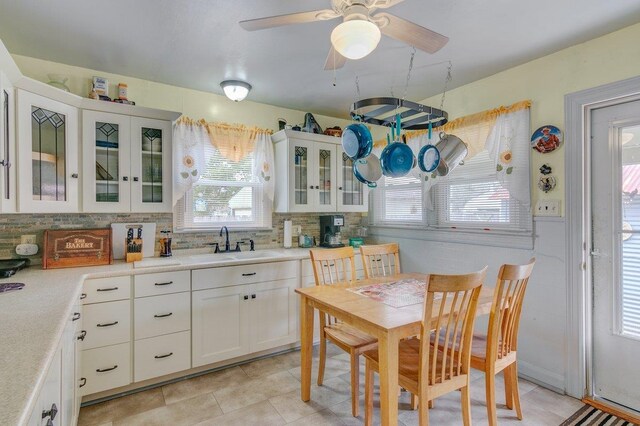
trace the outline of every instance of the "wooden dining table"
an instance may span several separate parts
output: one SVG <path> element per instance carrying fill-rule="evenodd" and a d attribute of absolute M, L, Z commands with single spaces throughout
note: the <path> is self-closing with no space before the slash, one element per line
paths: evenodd
<path fill-rule="evenodd" d="M 380 375 L 380 412 L 382 425 L 398 425 L 398 350 L 400 340 L 420 334 L 420 327 L 423 316 L 423 303 L 396 308 L 374 299 L 348 290 L 350 288 L 375 284 L 390 283 L 405 279 L 414 279 L 426 281 L 428 275 L 419 273 L 404 273 L 396 275 L 359 280 L 351 284 L 335 285 L 325 285 L 306 288 L 299 288 L 295 290 L 301 297 L 300 309 L 301 321 L 301 400 L 307 402 L 311 398 L 312 347 L 313 343 L 314 309 L 321 311 L 378 339 Z M 477 316 L 490 313 L 493 296 L 493 288 L 483 287 L 478 301 Z M 433 312 L 437 316 L 439 301 L 435 301 Z"/>

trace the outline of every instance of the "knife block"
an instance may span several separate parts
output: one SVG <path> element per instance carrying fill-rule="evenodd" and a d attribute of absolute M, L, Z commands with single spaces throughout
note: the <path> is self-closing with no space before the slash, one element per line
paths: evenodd
<path fill-rule="evenodd" d="M 143 251 L 142 253 L 143 240 L 140 238 L 135 238 L 125 243 L 125 259 L 127 263 L 132 263 L 130 262 L 138 261 L 143 259 Z"/>

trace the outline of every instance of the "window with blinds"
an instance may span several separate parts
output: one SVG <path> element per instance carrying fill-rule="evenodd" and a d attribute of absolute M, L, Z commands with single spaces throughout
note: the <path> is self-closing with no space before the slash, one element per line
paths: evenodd
<path fill-rule="evenodd" d="M 267 227 L 271 225 L 271 211 L 264 199 L 263 185 L 253 175 L 254 157 L 253 152 L 237 162 L 233 162 L 222 156 L 218 150 L 208 143 L 205 149 L 205 169 L 197 183 L 185 195 L 177 204 L 175 221 L 177 230 L 192 230 L 212 228 L 216 229 L 223 225 L 238 228 Z"/>
<path fill-rule="evenodd" d="M 421 180 L 414 177 L 407 176 L 399 178 L 392 178 L 384 177 L 378 182 L 379 184 L 374 194 L 374 203 L 373 214 L 375 222 L 379 224 L 394 224 L 415 225 L 424 223 L 424 215 Z"/>
<path fill-rule="evenodd" d="M 481 151 L 476 156 L 454 169 L 452 173 L 432 188 L 431 194 L 434 211 L 429 224 L 435 227 L 448 228 L 466 228 L 488 230 L 497 230 L 531 232 L 531 217 L 528 207 L 510 195 L 509 191 L 495 178 L 495 167 L 490 160 L 487 151 Z"/>

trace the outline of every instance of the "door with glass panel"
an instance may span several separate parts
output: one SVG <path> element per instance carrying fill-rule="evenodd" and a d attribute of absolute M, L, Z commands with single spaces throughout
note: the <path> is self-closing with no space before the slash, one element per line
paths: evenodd
<path fill-rule="evenodd" d="M 313 149 L 312 150 L 313 143 L 308 141 L 291 139 L 288 148 L 288 164 L 290 168 L 289 177 L 293 180 L 289 184 L 289 211 L 294 212 L 313 212 L 313 196 L 315 188 L 311 171 L 313 163 L 312 157 Z"/>
<path fill-rule="evenodd" d="M 85 212 L 127 212 L 131 210 L 130 199 L 130 161 L 131 157 L 130 130 L 130 116 L 92 111 L 83 111 L 83 204 Z"/>
<path fill-rule="evenodd" d="M 310 185 L 314 185 L 314 191 L 312 191 L 313 203 L 316 212 L 336 212 L 337 205 L 336 182 L 336 172 L 337 164 L 336 153 L 338 152 L 337 145 L 326 143 L 316 143 L 311 144 L 313 148 L 312 155 L 313 165 L 312 172 L 312 177 Z"/>
<path fill-rule="evenodd" d="M 353 160 L 344 153 L 339 146 L 336 151 L 340 159 L 339 166 L 337 172 L 337 196 L 338 212 L 364 212 L 368 211 L 368 186 L 364 185 L 355 178 L 353 171 Z"/>
<path fill-rule="evenodd" d="M 172 160 L 171 143 L 171 123 L 167 121 L 141 118 L 131 118 L 131 139 L 132 143 L 131 156 L 131 210 L 137 212 L 172 212 L 172 175 L 171 164 Z"/>
<path fill-rule="evenodd" d="M 592 189 L 591 198 L 593 305 L 593 321 L 592 376 L 591 391 L 596 396 L 640 412 L 640 369 L 637 364 L 640 357 L 640 100 L 594 110 L 591 117 L 591 183 Z"/>
<path fill-rule="evenodd" d="M 21 90 L 18 93 L 18 118 L 19 188 L 19 209 L 21 213 L 57 212 L 78 212 L 78 186 L 79 175 L 78 168 L 78 111 L 75 107 Z"/>

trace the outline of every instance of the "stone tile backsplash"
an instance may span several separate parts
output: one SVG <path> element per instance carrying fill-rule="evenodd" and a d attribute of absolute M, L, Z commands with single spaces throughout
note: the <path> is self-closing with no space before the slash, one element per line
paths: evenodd
<path fill-rule="evenodd" d="M 36 234 L 39 253 L 31 258 L 33 264 L 41 264 L 41 255 L 43 247 L 43 231 L 51 229 L 109 228 L 111 223 L 120 222 L 132 223 L 145 222 L 155 222 L 157 226 L 156 230 L 157 234 L 154 242 L 156 255 L 159 253 L 159 240 L 161 230 L 173 228 L 173 215 L 169 213 L 157 214 L 97 214 L 82 213 L 78 214 L 8 214 L 0 215 L 0 259 L 16 258 L 20 257 L 15 252 L 15 247 L 21 242 L 21 235 Z M 236 241 L 254 239 L 257 249 L 270 248 L 278 248 L 283 246 L 283 224 L 286 219 L 292 220 L 294 226 L 301 225 L 303 233 L 319 238 L 319 214 L 274 214 L 272 223 L 273 227 L 269 230 L 239 231 L 230 230 L 230 240 L 233 245 Z M 217 230 L 208 232 L 184 233 L 174 233 L 172 248 L 176 250 L 205 248 L 210 243 L 223 241 Z M 343 213 L 345 220 L 345 225 L 342 231 L 343 239 L 356 235 L 357 228 L 361 223 L 362 213 Z M 294 236 L 293 247 L 298 246 Z M 247 244 L 242 250 L 249 250 Z"/>

